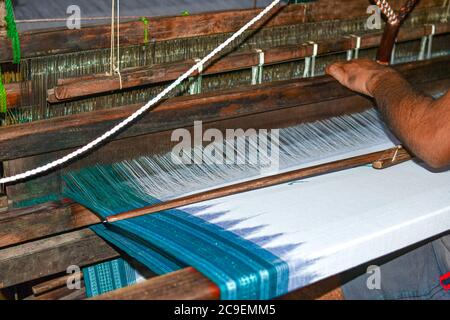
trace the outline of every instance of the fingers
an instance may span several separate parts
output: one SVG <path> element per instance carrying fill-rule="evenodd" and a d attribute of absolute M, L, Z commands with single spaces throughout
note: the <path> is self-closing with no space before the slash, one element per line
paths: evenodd
<path fill-rule="evenodd" d="M 345 81 L 346 76 L 346 72 L 344 68 L 344 63 L 338 62 L 328 66 L 326 69 L 326 73 L 333 77 L 341 83 Z"/>

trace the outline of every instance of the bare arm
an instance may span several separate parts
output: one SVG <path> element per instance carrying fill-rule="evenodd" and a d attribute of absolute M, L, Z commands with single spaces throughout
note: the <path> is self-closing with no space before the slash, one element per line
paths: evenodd
<path fill-rule="evenodd" d="M 433 168 L 440 168 L 450 165 L 450 92 L 439 99 L 435 100 L 416 91 L 412 87 L 400 74 L 390 68 L 381 66 L 371 60 L 356 60 L 348 63 L 337 63 L 327 67 L 327 72 L 334 77 L 342 84 L 355 91 L 374 97 L 378 107 L 388 125 L 393 132 L 403 143 L 407 148 Z"/>

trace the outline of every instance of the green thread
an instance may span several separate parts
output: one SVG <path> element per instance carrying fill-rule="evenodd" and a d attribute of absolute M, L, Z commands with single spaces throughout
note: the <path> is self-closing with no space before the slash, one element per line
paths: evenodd
<path fill-rule="evenodd" d="M 19 34 L 17 30 L 16 21 L 15 23 L 14 9 L 11 0 L 7 0 L 5 1 L 6 7 L 6 15 L 5 20 L 7 24 L 7 35 L 9 39 L 10 39 L 12 43 L 13 55 L 13 62 L 17 64 L 20 62 L 21 56 L 21 52 Z"/>
<path fill-rule="evenodd" d="M 6 113 L 7 111 L 7 96 L 5 88 L 3 84 L 3 78 L 2 73 L 0 68 L 0 113 Z"/>
<path fill-rule="evenodd" d="M 149 35 L 148 28 L 149 22 L 147 18 L 145 17 L 143 17 L 139 20 L 142 21 L 144 24 L 144 44 L 147 44 L 149 41 Z"/>

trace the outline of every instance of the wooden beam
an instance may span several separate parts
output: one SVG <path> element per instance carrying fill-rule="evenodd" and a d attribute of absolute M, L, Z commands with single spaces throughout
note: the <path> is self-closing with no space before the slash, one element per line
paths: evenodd
<path fill-rule="evenodd" d="M 184 269 L 165 275 L 149 279 L 141 283 L 104 294 L 92 299 L 94 300 L 182 300 L 216 300 L 220 298 L 220 290 L 215 284 L 192 267 L 189 267 Z"/>
<path fill-rule="evenodd" d="M 152 41 L 161 41 L 189 37 L 196 37 L 214 34 L 234 32 L 261 11 L 261 9 L 251 9 L 199 14 L 187 16 L 149 18 L 148 31 Z M 99 25 L 97 26 L 85 26 L 78 30 L 69 30 L 65 28 L 57 28 L 48 30 L 28 31 L 20 33 L 22 58 L 29 58 L 39 56 L 105 48 L 109 48 L 110 25 Z M 267 28 L 285 25 L 316 22 L 330 20 L 346 20 L 367 17 L 366 10 L 369 3 L 358 0 L 348 0 L 343 6 L 340 1 L 320 0 L 314 2 L 291 5 L 274 10 L 274 14 L 268 16 L 254 26 L 253 30 L 263 26 Z M 127 46 L 144 44 L 144 24 L 139 21 L 121 23 L 121 45 Z M 416 11 L 418 12 L 440 7 L 442 4 L 440 0 L 422 0 Z M 13 58 L 10 46 L 0 46 L 0 62 L 9 61 Z M 0 37 L 0 43 L 6 42 L 6 37 Z"/>
<path fill-rule="evenodd" d="M 2 37 L 6 36 L 6 21 L 5 19 L 6 15 L 6 11 L 5 0 L 0 0 L 0 37 Z"/>
<path fill-rule="evenodd" d="M 195 64 L 194 60 L 144 67 L 125 69 L 121 72 L 121 82 L 118 76 L 110 76 L 103 74 L 60 80 L 57 86 L 48 91 L 48 102 L 56 103 L 113 91 L 172 81 Z M 220 73 L 250 68 L 259 64 L 259 53 L 252 51 L 228 55 L 213 62 L 205 68 L 204 75 Z M 301 45 L 272 48 L 264 51 L 265 65 L 269 65 L 302 59 L 312 54 L 313 47 L 310 43 Z M 330 39 L 318 42 L 318 55 L 341 52 L 355 48 L 356 37 L 346 37 L 338 39 Z M 430 24 L 407 29 L 402 29 L 396 42 L 404 42 L 418 39 L 431 33 Z M 382 33 L 360 34 L 361 40 L 360 49 L 377 47 L 381 39 Z M 444 34 L 450 32 L 450 22 L 435 23 L 435 35 Z"/>
<path fill-rule="evenodd" d="M 119 256 L 118 252 L 111 247 L 103 240 L 88 229 L 82 230 L 56 236 L 0 250 L 0 289 L 48 276 L 65 272 L 69 266 L 74 265 L 82 267 L 109 259 L 115 258 Z"/>
<path fill-rule="evenodd" d="M 60 203 L 54 202 L 21 209 L 14 209 L 1 214 L 0 217 L 0 248 L 10 246 L 44 237 L 77 229 L 101 222 L 101 220 L 94 214 L 80 205 L 70 202 Z"/>
<path fill-rule="evenodd" d="M 175 98 L 165 101 L 146 114 L 132 126 L 114 138 L 121 139 L 155 132 L 159 132 L 192 125 L 194 120 L 201 120 L 205 123 L 259 113 L 317 103 L 357 95 L 327 76 L 315 77 L 317 78 L 286 81 L 247 87 L 193 96 Z M 0 159 L 7 160 L 76 147 L 86 143 L 104 132 L 136 110 L 140 106 L 127 106 L 117 108 L 86 113 L 0 128 Z M 418 85 L 430 81 L 447 78 L 450 70 L 450 57 L 442 58 L 394 66 L 413 83 Z"/>

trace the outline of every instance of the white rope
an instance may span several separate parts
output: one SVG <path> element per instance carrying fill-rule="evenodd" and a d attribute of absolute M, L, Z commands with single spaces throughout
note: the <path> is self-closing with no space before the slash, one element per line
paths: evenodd
<path fill-rule="evenodd" d="M 114 127 L 86 145 L 72 152 L 61 158 L 44 165 L 17 175 L 0 179 L 0 184 L 5 184 L 20 180 L 39 174 L 43 173 L 68 162 L 92 149 L 107 139 L 115 134 L 138 118 L 150 108 L 157 103 L 185 80 L 195 71 L 201 66 L 206 64 L 211 59 L 236 39 L 273 9 L 282 0 L 274 0 L 273 2 L 224 42 L 217 47 L 211 52 L 172 83 L 156 96 L 135 112 Z"/>

